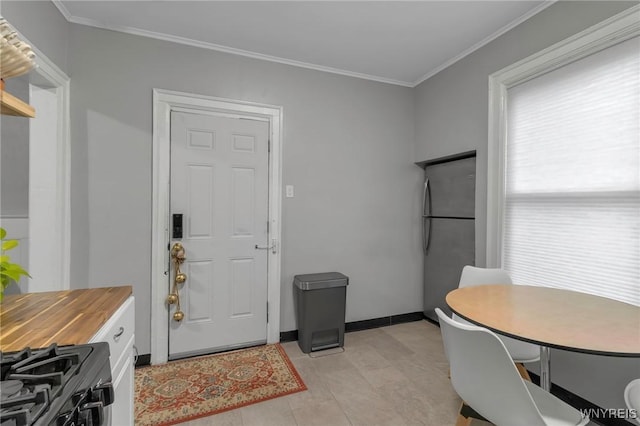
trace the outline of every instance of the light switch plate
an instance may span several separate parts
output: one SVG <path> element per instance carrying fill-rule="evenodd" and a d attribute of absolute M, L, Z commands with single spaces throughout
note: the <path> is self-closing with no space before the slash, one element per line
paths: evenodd
<path fill-rule="evenodd" d="M 292 185 L 286 185 L 285 188 L 286 198 L 293 198 L 294 196 L 294 186 Z"/>

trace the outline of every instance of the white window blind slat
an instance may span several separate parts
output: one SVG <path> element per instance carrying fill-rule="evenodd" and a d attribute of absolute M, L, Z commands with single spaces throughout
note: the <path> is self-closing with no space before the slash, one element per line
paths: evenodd
<path fill-rule="evenodd" d="M 636 37 L 509 89 L 507 101 L 507 131 L 502 266 L 511 272 L 515 283 L 564 288 L 605 296 L 640 306 L 640 54 L 640 39 Z"/>

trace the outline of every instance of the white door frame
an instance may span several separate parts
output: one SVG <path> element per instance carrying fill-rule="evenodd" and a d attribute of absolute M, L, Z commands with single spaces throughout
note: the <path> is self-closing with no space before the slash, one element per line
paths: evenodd
<path fill-rule="evenodd" d="M 57 106 L 57 132 L 48 143 L 56 143 L 56 157 L 47 163 L 40 163 L 38 167 L 54 168 L 56 177 L 55 188 L 55 212 L 41 212 L 36 216 L 40 222 L 36 226 L 32 226 L 31 220 L 32 212 L 29 212 L 29 237 L 33 237 L 33 229 L 54 229 L 54 241 L 50 241 L 49 247 L 58 247 L 56 255 L 59 256 L 59 276 L 53 277 L 51 281 L 55 282 L 56 288 L 38 289 L 39 291 L 58 290 L 65 290 L 70 288 L 70 100 L 70 78 L 48 58 L 22 35 L 18 33 L 21 39 L 31 46 L 36 55 L 35 60 L 36 66 L 30 77 L 30 90 L 32 85 L 48 87 L 55 91 Z M 48 233 L 34 238 L 39 241 L 45 240 L 52 234 Z M 29 199 L 33 199 L 35 195 L 30 184 Z M 38 172 L 30 166 L 30 174 Z"/>
<path fill-rule="evenodd" d="M 269 250 L 268 257 L 267 299 L 268 305 L 267 344 L 279 342 L 280 330 L 280 320 L 281 208 L 282 156 L 282 126 L 283 112 L 281 107 L 160 89 L 153 89 L 153 152 L 152 203 L 151 314 L 151 364 L 166 363 L 168 359 L 169 343 L 169 330 L 168 309 L 165 301 L 168 291 L 168 274 L 169 256 L 168 245 L 170 240 L 169 221 L 170 207 L 169 203 L 170 181 L 170 114 L 172 110 L 204 114 L 215 112 L 240 117 L 253 117 L 267 120 L 270 125 L 269 180 L 269 239 L 274 240 L 277 248 L 275 255 Z"/>

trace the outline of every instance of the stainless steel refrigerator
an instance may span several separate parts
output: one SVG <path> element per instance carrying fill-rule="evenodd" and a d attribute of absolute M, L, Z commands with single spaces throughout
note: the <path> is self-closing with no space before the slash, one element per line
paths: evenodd
<path fill-rule="evenodd" d="M 445 302 L 446 294 L 457 287 L 463 266 L 475 264 L 475 196 L 476 164 L 475 151 L 419 163 L 417 164 L 425 169 L 422 206 L 422 230 L 424 261 L 424 313 L 429 319 L 438 320 L 434 310 L 438 306 L 450 315 L 451 312 Z"/>

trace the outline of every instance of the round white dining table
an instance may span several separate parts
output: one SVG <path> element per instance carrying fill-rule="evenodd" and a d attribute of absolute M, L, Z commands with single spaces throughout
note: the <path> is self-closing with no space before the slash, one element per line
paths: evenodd
<path fill-rule="evenodd" d="M 540 367 L 540 386 L 547 391 L 551 389 L 550 366 L 550 348 L 600 355 L 622 357 L 640 357 L 640 307 L 611 299 L 564 289 L 522 285 L 489 284 L 462 288 L 451 291 L 446 297 L 446 302 L 454 313 L 474 324 L 487 328 L 499 334 L 539 345 L 541 354 Z"/>

